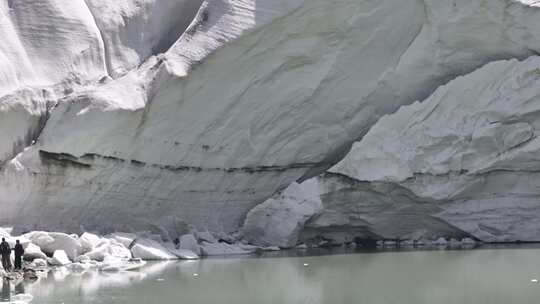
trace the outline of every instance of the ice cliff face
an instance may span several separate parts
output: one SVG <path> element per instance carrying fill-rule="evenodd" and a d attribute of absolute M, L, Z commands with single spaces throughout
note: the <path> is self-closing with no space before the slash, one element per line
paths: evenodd
<path fill-rule="evenodd" d="M 407 180 L 409 170 L 416 177 L 417 167 L 429 173 L 444 171 L 436 160 L 456 148 L 450 139 L 430 155 L 417 150 L 430 137 L 424 128 L 411 130 L 409 151 L 380 153 L 378 161 L 364 160 L 367 155 L 402 144 L 403 135 L 396 136 L 393 142 L 377 137 L 361 146 L 386 118 L 370 130 L 380 117 L 433 94 L 438 87 L 496 60 L 530 58 L 540 51 L 540 12 L 536 7 L 512 0 L 480 1 L 391 0 L 375 1 L 343 0 L 190 1 L 174 0 L 70 1 L 41 0 L 37 1 L 0 1 L 1 30 L 10 40 L 0 48 L 0 74 L 0 163 L 2 167 L 0 182 L 0 222 L 27 228 L 120 230 L 149 229 L 176 233 L 188 224 L 218 233 L 236 232 L 246 221 L 245 236 L 256 240 L 264 237 L 261 226 L 245 217 L 251 209 L 294 181 L 319 174 L 340 160 L 354 141 L 361 141 L 332 172 L 342 174 L 320 182 L 340 188 L 343 180 L 356 185 L 339 212 L 366 212 L 377 218 L 381 209 L 364 206 L 363 198 L 372 194 L 387 202 L 383 209 L 395 217 L 384 217 L 393 232 L 409 229 L 396 224 L 401 210 L 422 201 L 422 221 L 411 221 L 417 229 L 436 231 L 431 234 L 471 235 L 473 225 L 492 226 L 479 222 L 473 211 L 462 215 L 459 206 L 434 220 L 439 201 L 458 202 L 453 196 L 473 173 L 457 172 L 456 180 L 443 185 L 439 178 L 423 178 L 423 185 Z M 534 128 L 522 122 L 481 134 L 475 151 L 503 151 L 534 133 Z M 289 216 L 290 225 L 267 239 L 274 240 L 289 233 L 286 246 L 302 238 L 336 230 L 324 217 L 312 218 L 300 208 L 300 215 Z M 491 82 L 478 75 L 469 81 L 451 81 L 448 96 L 469 87 L 489 86 L 478 95 L 498 92 L 501 84 L 513 74 L 495 72 Z M 352 237 L 388 235 L 374 230 L 359 216 L 357 223 L 338 223 Z M 511 189 L 503 194 L 507 200 L 496 212 L 501 218 L 513 208 L 521 209 Z M 323 205 L 312 209 L 319 215 L 330 209 L 318 195 L 332 190 L 316 190 L 308 196 Z M 445 130 L 457 122 L 438 118 L 433 131 Z M 485 108 L 478 98 L 456 99 L 472 107 Z M 484 155 L 474 155 L 470 161 L 473 167 L 490 160 Z M 520 101 L 511 99 L 508 116 L 515 115 Z M 434 194 L 436 187 L 451 192 L 444 197 Z M 504 236 L 515 233 L 508 227 L 497 227 Z M 384 185 L 374 194 L 369 188 L 380 181 Z M 399 196 L 387 195 L 385 188 L 398 190 Z M 523 70 L 534 64 L 534 59 L 523 64 Z M 521 91 L 514 90 L 511 97 L 517 99 Z M 473 210 L 479 205 L 467 200 Z M 287 196 L 290 203 L 299 196 Z M 395 123 L 398 132 L 405 129 Z M 490 201 L 502 204 L 499 198 Z"/>
<path fill-rule="evenodd" d="M 355 144 L 349 155 L 329 171 L 347 176 L 360 181 L 386 183 L 402 187 L 410 191 L 419 201 L 430 200 L 440 208 L 433 215 L 485 241 L 539 240 L 540 227 L 537 223 L 540 216 L 540 187 L 539 172 L 540 142 L 538 137 L 540 101 L 538 87 L 540 83 L 540 57 L 535 56 L 523 62 L 515 60 L 491 63 L 465 77 L 461 77 L 438 89 L 425 101 L 402 108 L 394 114 L 382 118 L 361 141 Z"/>
<path fill-rule="evenodd" d="M 540 144 L 538 136 L 540 101 L 540 57 L 535 56 L 522 62 L 515 60 L 494 62 L 438 88 L 427 100 L 403 107 L 393 114 L 381 118 L 359 142 L 355 143 L 347 156 L 326 174 L 288 188 L 281 197 L 272 198 L 249 213 L 244 227 L 246 239 L 256 243 L 277 243 L 284 247 L 292 247 L 286 241 L 292 238 L 309 240 L 318 237 L 338 243 L 352 241 L 356 238 L 391 239 L 407 240 L 436 239 L 441 236 L 458 239 L 470 236 L 486 242 L 537 241 L 540 233 L 540 179 L 538 163 Z M 293 223 L 295 228 L 279 234 L 285 225 L 268 225 L 273 222 Z M 300 214 L 302 220 L 288 220 Z"/>

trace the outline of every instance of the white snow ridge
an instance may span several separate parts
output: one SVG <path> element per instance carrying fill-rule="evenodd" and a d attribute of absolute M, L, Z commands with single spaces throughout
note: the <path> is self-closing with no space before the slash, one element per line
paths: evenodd
<path fill-rule="evenodd" d="M 435 0 L 241 0 L 20 0 L 0 2 L 0 199 L 0 225 L 14 226 L 14 233 L 41 230 L 81 234 L 86 231 L 106 234 L 121 231 L 145 231 L 169 241 L 182 236 L 180 248 L 144 236 L 134 247 L 127 249 L 136 236 L 119 235 L 104 240 L 98 236 L 39 233 L 27 234 L 32 258 L 54 257 L 52 263 L 62 265 L 85 254 L 84 260 L 108 261 L 112 270 L 133 267 L 112 263 L 131 254 L 144 259 L 196 258 L 200 255 L 238 254 L 266 248 L 348 243 L 359 239 L 423 241 L 474 239 L 487 242 L 540 241 L 540 154 L 538 141 L 540 93 L 540 10 L 536 1 L 498 0 L 439 1 Z"/>

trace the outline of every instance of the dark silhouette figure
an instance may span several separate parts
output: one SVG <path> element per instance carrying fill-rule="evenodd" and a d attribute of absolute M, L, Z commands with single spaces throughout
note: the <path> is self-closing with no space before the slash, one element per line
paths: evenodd
<path fill-rule="evenodd" d="M 178 249 L 180 245 L 180 241 L 179 238 L 175 238 L 173 242 L 175 246 L 176 249 Z"/>
<path fill-rule="evenodd" d="M 4 278 L 3 281 L 2 289 L 1 298 L 0 300 L 3 302 L 10 302 L 11 298 L 11 286 L 9 280 L 6 278 Z"/>
<path fill-rule="evenodd" d="M 136 237 L 129 245 L 128 248 L 131 252 L 132 258 L 134 258 L 133 251 L 130 250 L 136 245 L 136 244 L 138 240 Z"/>
<path fill-rule="evenodd" d="M 14 261 L 15 266 L 14 269 L 17 270 L 22 270 L 22 258 L 24 254 L 24 249 L 22 245 L 20 243 L 18 239 L 14 248 L 15 258 L 15 263 Z"/>
<path fill-rule="evenodd" d="M 2 262 L 2 266 L 6 272 L 12 271 L 11 270 L 11 262 L 10 258 L 11 250 L 10 246 L 5 240 L 5 238 L 2 238 L 2 242 L 0 244 L 0 253 Z"/>

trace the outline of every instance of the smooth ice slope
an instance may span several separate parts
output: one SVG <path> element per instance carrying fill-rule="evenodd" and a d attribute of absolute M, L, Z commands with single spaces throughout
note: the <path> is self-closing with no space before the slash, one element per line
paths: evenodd
<path fill-rule="evenodd" d="M 0 214 L 0 222 L 10 223 L 16 219 L 20 229 L 43 228 L 67 230 L 92 229 L 101 231 L 143 229 L 182 235 L 187 224 L 218 233 L 232 233 L 240 228 L 248 211 L 294 181 L 320 173 L 338 161 L 351 144 L 362 137 L 381 116 L 429 96 L 438 86 L 494 60 L 529 57 L 540 51 L 539 9 L 509 0 L 480 1 L 392 0 L 373 1 L 341 0 L 283 1 L 279 0 L 241 1 L 214 0 L 186 6 L 185 2 L 128 0 L 113 2 L 90 0 L 78 9 L 82 15 L 85 8 L 94 23 L 81 15 L 81 23 L 90 22 L 98 38 L 100 71 L 115 77 L 74 87 L 65 99 L 55 94 L 42 131 L 39 127 L 37 142 L 6 164 L 0 180 L 0 203 L 5 211 Z M 17 136 L 0 142 L 1 151 L 10 158 L 23 149 L 11 149 L 19 142 L 31 144 Z M 36 128 L 28 121 L 13 134 L 27 134 Z M 173 10 L 180 16 L 178 23 L 166 18 Z M 52 58 L 46 54 L 36 54 L 46 61 Z"/>

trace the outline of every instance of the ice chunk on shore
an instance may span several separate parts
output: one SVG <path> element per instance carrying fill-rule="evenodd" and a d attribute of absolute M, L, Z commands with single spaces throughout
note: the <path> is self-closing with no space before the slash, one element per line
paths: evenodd
<path fill-rule="evenodd" d="M 172 253 L 178 257 L 178 258 L 186 260 L 196 260 L 200 258 L 197 254 L 190 250 L 182 249 L 176 249 L 171 251 L 171 253 Z"/>
<path fill-rule="evenodd" d="M 23 236 L 31 240 L 32 243 L 40 247 L 40 248 L 49 247 L 53 242 L 54 244 L 54 238 L 51 237 L 47 232 L 39 231 L 33 231 L 35 232 L 31 232 L 24 235 Z"/>
<path fill-rule="evenodd" d="M 88 252 L 94 249 L 101 242 L 101 238 L 100 237 L 96 235 L 91 233 L 86 232 L 81 235 L 79 239 L 83 250 L 83 252 Z"/>
<path fill-rule="evenodd" d="M 191 251 L 196 254 L 199 255 L 201 254 L 201 250 L 197 240 L 194 235 L 190 234 L 187 234 L 180 237 L 180 249 L 188 250 Z"/>
<path fill-rule="evenodd" d="M 166 243 L 165 245 L 169 250 L 170 253 L 174 255 L 180 259 L 187 260 L 195 260 L 200 259 L 200 255 L 197 254 L 190 250 L 186 249 L 178 249 L 171 243 Z"/>
<path fill-rule="evenodd" d="M 82 255 L 76 258 L 74 262 L 79 263 L 91 263 L 92 261 L 92 259 L 85 254 L 86 255 Z"/>
<path fill-rule="evenodd" d="M 92 260 L 99 261 L 103 261 L 108 254 L 108 245 L 106 244 L 102 244 L 102 245 L 95 248 L 91 251 L 84 254 L 83 256 L 85 256 Z"/>
<path fill-rule="evenodd" d="M 47 263 L 46 259 L 34 259 L 30 265 L 31 268 L 34 269 L 44 268 L 47 267 Z"/>
<path fill-rule="evenodd" d="M 108 256 L 119 258 L 131 258 L 132 255 L 129 249 L 125 247 L 122 243 L 119 242 L 114 239 L 101 239 L 99 243 L 89 252 L 85 253 L 85 257 L 86 256 L 93 260 L 99 261 L 103 261 Z"/>
<path fill-rule="evenodd" d="M 128 233 L 114 233 L 107 236 L 107 237 L 111 239 L 114 239 L 123 245 L 127 248 L 129 248 L 129 247 L 136 238 L 137 240 L 137 236 L 136 234 Z"/>
<path fill-rule="evenodd" d="M 30 241 L 40 247 L 43 252 L 47 254 L 51 254 L 58 250 L 64 251 L 71 261 L 73 260 L 83 252 L 83 248 L 80 241 L 74 237 L 70 235 L 64 233 L 54 232 L 47 232 L 40 231 L 36 232 L 31 232 L 25 235 L 24 236 L 30 239 Z"/>
<path fill-rule="evenodd" d="M 48 262 L 51 266 L 62 266 L 70 264 L 71 262 L 66 253 L 64 250 L 55 250 L 53 256 Z"/>
<path fill-rule="evenodd" d="M 42 259 L 46 260 L 47 258 L 46 254 L 42 252 L 41 248 L 33 243 L 29 243 L 26 247 L 25 249 L 24 256 L 24 260 L 29 260 L 31 261 L 37 259 Z"/>
<path fill-rule="evenodd" d="M 146 261 L 139 258 L 128 258 L 130 259 L 108 256 L 103 262 L 100 267 L 100 271 L 111 272 L 115 272 L 135 270 L 140 268 L 146 265 Z"/>
<path fill-rule="evenodd" d="M 131 248 L 131 252 L 134 258 L 139 258 L 145 260 L 168 260 L 177 259 L 177 257 L 171 253 L 170 253 L 168 249 L 161 244 L 153 240 L 147 239 L 138 239 L 135 245 Z"/>
<path fill-rule="evenodd" d="M 110 240 L 108 248 L 108 251 L 109 255 L 114 257 L 121 258 L 131 258 L 132 254 L 130 250 L 125 246 L 121 243 L 113 239 L 114 240 Z"/>

